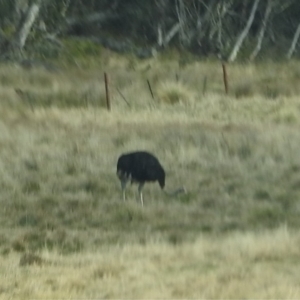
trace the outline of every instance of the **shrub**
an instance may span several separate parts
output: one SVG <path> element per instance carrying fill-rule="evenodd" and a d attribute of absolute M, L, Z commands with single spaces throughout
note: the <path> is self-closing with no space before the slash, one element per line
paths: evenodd
<path fill-rule="evenodd" d="M 168 104 L 172 104 L 180 103 L 184 104 L 188 103 L 192 103 L 194 100 L 194 94 L 189 87 L 185 86 L 184 84 L 170 81 L 167 81 L 162 83 L 158 85 L 156 93 L 160 102 Z"/>
<path fill-rule="evenodd" d="M 252 82 L 243 82 L 237 85 L 233 88 L 235 97 L 238 98 L 248 97 L 252 97 L 254 94 L 254 89 L 252 84 L 250 83 Z"/>

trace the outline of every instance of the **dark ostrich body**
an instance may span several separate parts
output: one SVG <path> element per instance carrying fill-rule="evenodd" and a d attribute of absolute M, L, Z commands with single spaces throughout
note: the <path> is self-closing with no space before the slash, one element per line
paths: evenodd
<path fill-rule="evenodd" d="M 130 180 L 132 184 L 133 183 L 138 183 L 138 188 L 140 199 L 143 206 L 143 201 L 142 188 L 146 182 L 158 182 L 162 190 L 165 185 L 165 172 L 162 166 L 157 158 L 152 154 L 148 152 L 142 151 L 130 152 L 132 153 L 122 154 L 119 158 L 117 164 L 117 175 L 121 182 L 123 198 L 125 202 L 125 193 L 126 185 Z"/>

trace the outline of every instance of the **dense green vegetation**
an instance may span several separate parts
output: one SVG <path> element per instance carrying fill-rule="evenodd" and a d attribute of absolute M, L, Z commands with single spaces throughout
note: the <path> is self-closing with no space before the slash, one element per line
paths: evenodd
<path fill-rule="evenodd" d="M 167 49 L 179 49 L 196 55 L 200 57 L 220 57 L 231 60 L 239 59 L 244 61 L 249 59 L 266 58 L 274 60 L 297 57 L 300 5 L 298 0 L 281 1 L 277 0 L 256 1 L 224 0 L 220 1 L 210 0 L 193 0 L 189 1 L 181 0 L 111 1 L 56 1 L 2 0 L 0 4 L 0 59 L 9 57 L 13 59 L 38 57 L 46 60 L 57 56 L 62 53 L 64 49 L 61 44 L 61 39 L 73 37 L 76 41 L 80 39 L 98 44 L 117 52 L 129 54 L 143 58 L 150 57 L 157 52 L 162 52 Z M 85 52 L 95 51 L 87 42 Z M 232 54 L 237 46 L 237 56 Z"/>

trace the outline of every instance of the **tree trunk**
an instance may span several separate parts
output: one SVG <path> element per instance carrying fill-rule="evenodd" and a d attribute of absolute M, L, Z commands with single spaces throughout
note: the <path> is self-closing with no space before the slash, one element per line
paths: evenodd
<path fill-rule="evenodd" d="M 179 33 L 180 27 L 180 23 L 176 23 L 170 30 L 166 35 L 163 42 L 163 46 L 166 47 L 171 40 L 177 33 L 178 31 Z"/>
<path fill-rule="evenodd" d="M 13 21 L 14 19 L 14 24 L 18 24 L 22 21 L 21 20 L 26 12 L 28 8 L 28 0 L 15 0 L 14 5 L 14 14 Z"/>
<path fill-rule="evenodd" d="M 163 35 L 162 28 L 161 24 L 159 24 L 157 30 L 157 43 L 159 47 L 162 47 L 163 45 Z"/>
<path fill-rule="evenodd" d="M 162 48 L 164 43 L 165 26 L 166 26 L 165 22 L 166 18 L 167 0 L 155 0 L 155 4 L 156 10 L 155 9 L 156 14 L 157 30 L 157 44 L 159 48 Z"/>
<path fill-rule="evenodd" d="M 253 61 L 256 57 L 261 49 L 262 44 L 264 37 L 267 25 L 268 20 L 272 9 L 272 1 L 274 0 L 268 0 L 267 5 L 265 12 L 264 17 L 262 21 L 262 25 L 258 35 L 257 43 L 255 48 L 253 52 L 252 52 L 250 56 L 250 60 Z"/>
<path fill-rule="evenodd" d="M 286 56 L 287 56 L 288 59 L 290 59 L 295 51 L 296 46 L 300 35 L 300 22 L 298 25 L 295 33 L 293 39 L 291 46 Z"/>
<path fill-rule="evenodd" d="M 38 15 L 40 7 L 40 3 L 36 1 L 36 3 L 31 4 L 27 10 L 27 11 L 23 18 L 12 42 L 10 50 L 14 51 L 16 50 L 21 51 L 23 48 L 26 42 L 26 40 L 30 32 L 32 26 L 34 22 Z"/>
<path fill-rule="evenodd" d="M 176 3 L 176 10 L 180 26 L 179 31 L 179 38 L 181 45 L 185 47 L 189 45 L 190 43 L 190 37 L 188 33 L 188 28 L 187 24 L 188 20 L 187 13 L 184 1 L 182 0 L 177 0 Z"/>
<path fill-rule="evenodd" d="M 240 34 L 236 42 L 230 55 L 228 59 L 228 61 L 232 62 L 235 60 L 238 53 L 247 35 L 248 34 L 254 19 L 255 14 L 260 0 L 255 0 L 255 1 L 251 10 L 251 12 L 249 18 L 245 27 L 241 33 Z"/>

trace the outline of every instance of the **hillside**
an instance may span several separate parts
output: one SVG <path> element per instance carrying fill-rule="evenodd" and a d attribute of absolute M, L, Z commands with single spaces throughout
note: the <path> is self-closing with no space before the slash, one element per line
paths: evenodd
<path fill-rule="evenodd" d="M 102 49 L 101 55 L 76 60 L 77 64 L 59 64 L 59 72 L 50 72 L 42 68 L 22 69 L 19 65 L 3 64 L 0 71 L 1 95 L 0 125 L 1 207 L 0 260 L 4 267 L 0 276 L 0 297 L 24 298 L 28 297 L 43 298 L 126 298 L 254 298 L 298 298 L 299 225 L 300 117 L 298 98 L 299 63 L 295 61 L 281 64 L 272 63 L 228 65 L 229 94 L 225 96 L 222 78 L 222 69 L 219 62 L 194 62 L 181 66 L 176 59 L 157 58 L 142 61 L 119 56 Z M 188 193 L 175 198 L 169 198 L 161 192 L 158 184 L 147 184 L 144 189 L 144 208 L 139 205 L 134 184 L 128 190 L 128 199 L 124 204 L 121 200 L 120 184 L 116 175 L 116 162 L 120 153 L 136 149 L 149 150 L 157 155 L 166 169 L 166 189 L 185 185 Z M 109 74 L 112 111 L 106 111 L 103 72 Z M 154 100 L 149 90 L 147 79 L 152 88 Z"/>

